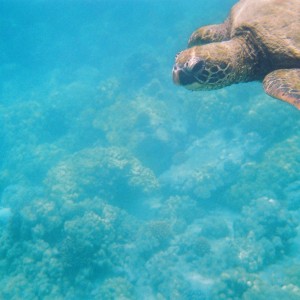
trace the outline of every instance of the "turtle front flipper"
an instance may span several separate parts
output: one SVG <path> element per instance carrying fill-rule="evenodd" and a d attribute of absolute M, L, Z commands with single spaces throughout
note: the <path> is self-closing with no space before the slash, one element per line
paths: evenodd
<path fill-rule="evenodd" d="M 273 97 L 289 103 L 293 105 L 300 110 L 300 69 L 280 69 L 275 71 L 274 71 L 269 74 L 264 78 L 263 83 L 265 91 L 267 94 Z"/>
<path fill-rule="evenodd" d="M 199 28 L 195 31 L 193 33 L 190 37 L 188 43 L 188 47 L 196 46 L 197 45 L 202 45 L 214 42 L 218 42 L 225 41 L 230 39 L 229 25 L 229 21 L 227 19 L 224 23 L 220 24 L 211 25 L 205 26 Z"/>

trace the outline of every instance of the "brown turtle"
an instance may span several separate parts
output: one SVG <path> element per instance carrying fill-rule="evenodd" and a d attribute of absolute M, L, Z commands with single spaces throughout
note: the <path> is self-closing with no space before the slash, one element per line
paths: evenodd
<path fill-rule="evenodd" d="M 236 83 L 258 80 L 263 81 L 265 92 L 271 96 L 290 103 L 300 110 L 300 0 L 241 0 L 233 7 L 227 20 L 221 24 L 200 27 L 191 36 L 188 43 L 188 48 L 177 55 L 175 64 L 173 68 L 173 81 L 191 90 L 208 90 L 221 88 Z"/>

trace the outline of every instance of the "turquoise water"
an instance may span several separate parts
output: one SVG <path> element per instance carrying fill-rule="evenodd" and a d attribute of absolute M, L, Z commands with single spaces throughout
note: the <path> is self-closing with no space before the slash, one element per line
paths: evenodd
<path fill-rule="evenodd" d="M 189 35 L 199 26 L 223 21 L 235 0 L 147 1 L 99 1 L 95 0 L 61 1 L 40 0 L 14 1 L 0 1 L 0 124 L 0 299 L 9 300 L 78 300 L 165 300 L 235 300 L 300 299 L 299 221 L 300 209 L 300 151 L 299 112 L 291 106 L 265 95 L 260 82 L 237 85 L 211 92 L 191 92 L 172 84 L 171 71 L 176 53 L 185 48 Z"/>

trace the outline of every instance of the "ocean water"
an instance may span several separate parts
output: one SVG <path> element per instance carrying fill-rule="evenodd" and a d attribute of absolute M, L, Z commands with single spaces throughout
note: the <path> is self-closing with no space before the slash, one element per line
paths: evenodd
<path fill-rule="evenodd" d="M 235 1 L 231 0 L 105 0 L 0 0 L 0 7 L 0 240 L 0 300 L 9 300 L 239 300 L 300 299 L 299 221 L 300 211 L 300 149 L 299 112 L 291 106 L 267 96 L 259 82 L 236 85 L 210 92 L 191 92 L 172 84 L 171 70 L 176 53 L 184 48 L 191 33 L 199 26 L 222 22 Z"/>

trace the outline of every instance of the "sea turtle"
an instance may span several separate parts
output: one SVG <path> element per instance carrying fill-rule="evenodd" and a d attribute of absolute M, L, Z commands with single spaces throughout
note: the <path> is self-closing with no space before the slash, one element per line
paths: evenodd
<path fill-rule="evenodd" d="M 191 90 L 208 90 L 221 88 L 236 83 L 258 80 L 262 81 L 266 93 L 273 97 L 287 102 L 300 109 L 300 0 L 241 0 L 232 7 L 230 14 L 226 21 L 220 24 L 201 27 L 192 34 L 188 42 L 188 48 L 177 55 L 175 64 L 173 68 L 173 81 Z"/>

